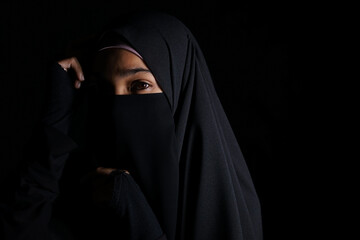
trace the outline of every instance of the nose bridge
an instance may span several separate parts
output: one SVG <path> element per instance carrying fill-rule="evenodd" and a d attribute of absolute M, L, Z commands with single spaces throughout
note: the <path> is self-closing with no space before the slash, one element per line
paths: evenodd
<path fill-rule="evenodd" d="M 115 86 L 115 95 L 126 95 L 130 94 L 126 86 Z"/>
<path fill-rule="evenodd" d="M 126 95 L 130 94 L 129 90 L 127 86 L 126 81 L 117 80 L 116 82 L 115 80 L 114 87 L 115 91 L 115 95 Z"/>

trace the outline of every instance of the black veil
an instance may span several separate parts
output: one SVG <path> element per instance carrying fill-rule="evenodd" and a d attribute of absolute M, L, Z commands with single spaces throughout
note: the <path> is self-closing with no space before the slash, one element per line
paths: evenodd
<path fill-rule="evenodd" d="M 236 138 L 224 111 L 213 84 L 211 75 L 202 52 L 194 36 L 186 26 L 176 18 L 167 14 L 156 12 L 141 13 L 130 16 L 126 16 L 125 21 L 104 33 L 100 39 L 100 45 L 108 34 L 112 36 L 117 35 L 130 43 L 134 49 L 142 55 L 145 62 L 152 72 L 163 90 L 171 110 L 175 124 L 176 142 L 179 166 L 179 191 L 176 239 L 262 239 L 262 224 L 260 203 L 249 171 Z"/>

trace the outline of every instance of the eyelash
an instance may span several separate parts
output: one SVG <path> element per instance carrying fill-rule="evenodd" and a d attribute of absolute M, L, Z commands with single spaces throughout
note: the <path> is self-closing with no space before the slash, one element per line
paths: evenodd
<path fill-rule="evenodd" d="M 145 81 L 137 80 L 136 80 L 132 82 L 129 88 L 130 92 L 135 92 L 145 90 L 152 87 L 153 86 L 149 83 Z M 134 89 L 139 86 L 137 85 L 140 84 L 145 84 L 148 86 L 146 87 L 141 87 L 141 89 Z"/>

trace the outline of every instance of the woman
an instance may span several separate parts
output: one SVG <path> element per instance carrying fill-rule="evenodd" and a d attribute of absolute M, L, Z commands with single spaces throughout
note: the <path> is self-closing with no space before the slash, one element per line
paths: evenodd
<path fill-rule="evenodd" d="M 21 181 L 22 190 L 18 191 L 18 201 L 23 201 L 22 208 L 14 207 L 11 213 L 14 224 L 5 225 L 9 235 L 23 234 L 38 239 L 54 232 L 63 238 L 83 239 L 93 236 L 107 238 L 133 239 L 262 239 L 261 207 L 249 171 L 230 125 L 215 91 L 210 73 L 198 43 L 188 28 L 177 19 L 165 13 L 136 13 L 103 33 L 90 51 L 91 66 L 81 59 L 72 57 L 60 61 L 52 67 L 49 107 L 42 121 L 42 138 L 48 149 L 44 162 L 34 161 Z M 43 227 L 50 222 L 50 231 Z M 79 116 L 87 116 L 79 122 Z M 80 132 L 78 122 L 83 125 Z M 51 216 L 56 216 L 55 220 L 50 221 Z M 80 138 L 85 132 L 87 137 Z"/>

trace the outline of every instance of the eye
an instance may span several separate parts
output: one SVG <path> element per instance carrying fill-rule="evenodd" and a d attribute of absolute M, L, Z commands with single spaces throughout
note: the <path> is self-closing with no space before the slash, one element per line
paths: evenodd
<path fill-rule="evenodd" d="M 148 84 L 150 83 L 144 81 L 136 80 L 131 83 L 130 90 L 131 92 L 135 92 L 147 89 L 152 86 L 150 85 L 152 84 Z"/>

